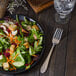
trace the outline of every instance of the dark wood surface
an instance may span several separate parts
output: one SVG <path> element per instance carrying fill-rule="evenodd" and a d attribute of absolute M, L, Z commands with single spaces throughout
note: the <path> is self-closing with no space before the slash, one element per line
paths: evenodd
<path fill-rule="evenodd" d="M 41 57 L 41 61 L 34 67 L 30 70 L 20 74 L 14 75 L 10 75 L 0 74 L 0 76 L 76 76 L 76 6 L 72 13 L 72 17 L 68 24 L 65 25 L 57 24 L 54 19 L 54 15 L 56 12 L 53 6 L 38 14 L 35 14 L 33 10 L 29 7 L 31 6 L 28 6 L 29 10 L 27 11 L 25 11 L 22 7 L 15 9 L 17 10 L 13 13 L 26 15 L 38 21 L 43 29 L 45 33 L 46 40 L 45 41 L 45 49 L 42 59 Z M 43 74 L 40 73 L 40 68 L 43 62 L 48 54 L 49 51 L 52 45 L 51 38 L 52 40 L 52 36 L 54 32 L 57 27 L 63 28 L 64 30 L 63 36 L 61 41 L 60 44 L 58 44 L 55 48 L 50 60 L 49 66 L 47 72 Z"/>

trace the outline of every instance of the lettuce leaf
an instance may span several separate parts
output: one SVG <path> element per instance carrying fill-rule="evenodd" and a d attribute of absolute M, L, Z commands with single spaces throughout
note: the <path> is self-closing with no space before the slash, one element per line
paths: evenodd
<path fill-rule="evenodd" d="M 7 49 L 10 45 L 9 41 L 7 40 L 9 39 L 4 39 L 2 36 L 0 39 L 0 43 L 3 45 L 4 49 Z"/>
<path fill-rule="evenodd" d="M 12 64 L 15 66 L 20 68 L 20 67 L 24 66 L 25 62 L 25 61 L 21 54 L 19 46 L 17 49 L 12 55 L 13 59 L 16 55 L 17 54 L 19 55 L 13 60 L 16 61 Z"/>
<path fill-rule="evenodd" d="M 2 52 L 3 47 L 1 43 L 0 44 L 0 52 Z"/>
<path fill-rule="evenodd" d="M 4 55 L 3 57 L 0 61 L 0 67 L 2 67 L 3 63 L 6 62 L 6 59 Z"/>
<path fill-rule="evenodd" d="M 36 53 L 33 47 L 31 45 L 29 48 L 29 55 L 34 55 Z"/>

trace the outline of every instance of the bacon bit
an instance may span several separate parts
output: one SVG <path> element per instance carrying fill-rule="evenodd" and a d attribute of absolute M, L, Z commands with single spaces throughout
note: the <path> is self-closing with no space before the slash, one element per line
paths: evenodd
<path fill-rule="evenodd" d="M 29 33 L 23 29 L 22 28 L 22 32 L 27 33 Z"/>

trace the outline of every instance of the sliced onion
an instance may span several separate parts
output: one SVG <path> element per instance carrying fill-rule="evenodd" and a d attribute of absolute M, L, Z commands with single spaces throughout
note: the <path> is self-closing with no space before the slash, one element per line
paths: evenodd
<path fill-rule="evenodd" d="M 29 35 L 29 33 L 25 33 L 24 36 L 28 37 Z"/>
<path fill-rule="evenodd" d="M 2 29 L 3 27 L 3 31 L 7 34 L 9 34 L 7 30 L 6 32 L 6 27 L 3 25 L 0 26 Z"/>
<path fill-rule="evenodd" d="M 5 29 L 9 32 L 8 33 L 12 32 L 8 29 Z"/>
<path fill-rule="evenodd" d="M 19 26 L 18 22 L 16 22 L 15 25 Z"/>
<path fill-rule="evenodd" d="M 10 51 L 11 50 L 7 48 L 6 51 Z"/>
<path fill-rule="evenodd" d="M 9 57 L 10 55 L 11 54 L 7 52 L 6 54 L 6 52 L 2 53 L 6 56 L 4 57 Z"/>
<path fill-rule="evenodd" d="M 31 65 L 29 64 L 25 64 L 25 66 Z"/>
<path fill-rule="evenodd" d="M 17 46 L 17 44 L 15 43 L 10 44 L 13 45 Z"/>
<path fill-rule="evenodd" d="M 37 36 L 34 34 L 33 36 L 35 40 L 37 40 Z"/>
<path fill-rule="evenodd" d="M 12 35 L 15 35 L 19 32 L 16 30 L 14 31 L 12 31 Z"/>
<path fill-rule="evenodd" d="M 0 26 L 0 27 L 4 29 L 2 30 L 6 30 L 6 27 L 3 25 Z"/>
<path fill-rule="evenodd" d="M 9 21 L 10 19 L 10 17 L 8 16 L 6 17 L 4 17 L 4 19 Z"/>
<path fill-rule="evenodd" d="M 1 51 L 0 54 L 1 55 L 2 55 Z"/>
<path fill-rule="evenodd" d="M 29 31 L 31 30 L 31 26 L 29 24 L 27 27 L 28 32 Z"/>
<path fill-rule="evenodd" d="M 6 26 L 9 27 L 9 24 L 6 22 L 2 24 Z"/>

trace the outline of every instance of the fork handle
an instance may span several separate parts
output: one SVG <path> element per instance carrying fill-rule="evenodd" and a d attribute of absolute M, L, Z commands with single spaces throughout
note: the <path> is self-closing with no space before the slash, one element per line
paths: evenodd
<path fill-rule="evenodd" d="M 46 72 L 47 68 L 49 63 L 50 57 L 51 56 L 55 45 L 53 44 L 51 49 L 46 59 L 41 67 L 40 72 L 42 73 Z"/>

